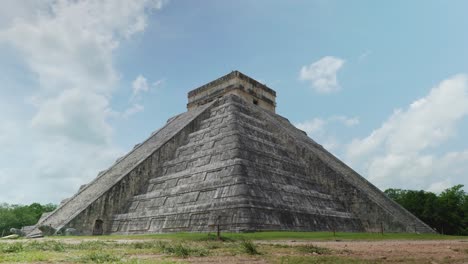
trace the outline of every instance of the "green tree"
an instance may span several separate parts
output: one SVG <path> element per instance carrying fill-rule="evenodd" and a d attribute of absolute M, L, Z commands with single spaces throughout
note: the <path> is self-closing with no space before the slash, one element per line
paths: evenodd
<path fill-rule="evenodd" d="M 463 185 L 457 185 L 443 191 L 441 194 L 437 195 L 431 192 L 395 189 L 386 189 L 385 194 L 433 228 L 444 234 L 463 234 L 468 235 L 468 197 L 463 189 Z"/>
<path fill-rule="evenodd" d="M 5 203 L 0 204 L 0 235 L 5 235 L 10 234 L 9 230 L 12 228 L 20 228 L 24 226 L 32 225 L 36 224 L 40 217 L 45 212 L 53 211 L 56 207 L 55 205 L 51 204 L 42 205 L 38 203 L 34 203 L 30 205 L 9 205 Z"/>
<path fill-rule="evenodd" d="M 447 189 L 440 194 L 438 198 L 438 211 L 437 215 L 440 226 L 442 232 L 448 234 L 461 234 L 463 230 L 467 227 L 463 225 L 464 215 L 463 208 L 465 201 L 466 196 L 463 189 L 463 185 L 456 185 L 451 188 Z"/>

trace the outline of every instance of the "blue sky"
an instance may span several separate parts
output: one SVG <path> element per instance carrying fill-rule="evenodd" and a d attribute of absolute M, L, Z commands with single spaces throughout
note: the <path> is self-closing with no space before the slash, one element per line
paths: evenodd
<path fill-rule="evenodd" d="M 237 69 L 277 90 L 277 112 L 287 118 L 381 189 L 390 187 L 439 191 L 456 184 L 468 184 L 468 66 L 467 1 L 451 1 L 237 1 L 113 0 L 91 1 L 51 0 L 5 0 L 0 9 L 0 184 L 0 202 L 16 203 L 43 202 L 58 202 L 76 192 L 79 186 L 88 182 L 117 159 L 160 127 L 172 116 L 185 111 L 187 91 Z"/>

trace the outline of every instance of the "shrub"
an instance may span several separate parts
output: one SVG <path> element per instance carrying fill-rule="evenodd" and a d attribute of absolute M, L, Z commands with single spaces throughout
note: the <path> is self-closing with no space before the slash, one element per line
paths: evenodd
<path fill-rule="evenodd" d="M 138 249 L 157 249 L 162 252 L 166 246 L 167 244 L 167 243 L 159 241 L 148 241 L 150 242 L 144 241 L 146 242 L 141 242 L 133 243 L 132 246 L 133 248 Z"/>
<path fill-rule="evenodd" d="M 240 244 L 241 251 L 250 255 L 255 255 L 260 254 L 257 250 L 257 246 L 252 241 L 248 240 L 242 240 Z"/>
<path fill-rule="evenodd" d="M 4 253 L 16 253 L 20 252 L 24 250 L 23 245 L 22 243 L 16 242 L 17 243 L 5 244 L 1 249 L 1 251 Z"/>
<path fill-rule="evenodd" d="M 314 253 L 317 254 L 321 255 L 324 254 L 329 254 L 331 251 L 327 248 L 317 246 L 313 245 L 303 245 L 297 247 L 297 250 L 303 253 L 314 254 Z"/>
<path fill-rule="evenodd" d="M 221 241 L 225 242 L 229 241 L 233 241 L 234 240 L 228 237 L 222 236 L 219 237 L 219 238 L 214 234 L 208 233 L 208 235 L 206 237 L 204 236 L 196 239 L 196 240 L 201 241 Z"/>
<path fill-rule="evenodd" d="M 74 244 L 74 248 L 81 250 L 96 250 L 105 248 L 107 245 L 105 242 L 96 240 L 94 241 L 84 241 L 79 244 L 75 245 Z"/>
<path fill-rule="evenodd" d="M 181 244 L 172 245 L 168 243 L 160 243 L 159 245 L 161 252 L 179 257 L 186 258 L 190 256 L 198 256 L 196 257 L 206 256 L 210 253 L 208 249 L 200 248 L 192 248 L 185 245 Z"/>
<path fill-rule="evenodd" d="M 48 241 L 42 242 L 34 241 L 27 244 L 26 243 L 26 248 L 29 250 L 49 251 L 63 252 L 65 250 L 65 246 L 63 243 L 56 241 Z"/>
<path fill-rule="evenodd" d="M 91 253 L 86 255 L 80 258 L 80 262 L 84 262 L 101 263 L 109 263 L 117 262 L 121 260 L 121 258 L 104 252 L 93 252 Z"/>
<path fill-rule="evenodd" d="M 177 246 L 172 247 L 172 254 L 178 257 L 182 257 L 185 258 L 189 256 L 190 256 L 191 251 L 190 248 L 187 247 L 181 244 L 175 245 Z"/>

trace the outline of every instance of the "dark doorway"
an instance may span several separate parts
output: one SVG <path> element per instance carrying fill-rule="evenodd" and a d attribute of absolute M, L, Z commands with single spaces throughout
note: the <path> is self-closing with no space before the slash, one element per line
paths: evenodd
<path fill-rule="evenodd" d="M 99 219 L 95 221 L 93 232 L 93 235 L 103 235 L 103 221 Z"/>

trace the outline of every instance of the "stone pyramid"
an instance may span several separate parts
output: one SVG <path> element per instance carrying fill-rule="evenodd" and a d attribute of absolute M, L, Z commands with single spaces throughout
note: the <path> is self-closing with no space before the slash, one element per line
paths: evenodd
<path fill-rule="evenodd" d="M 35 227 L 29 232 L 29 237 L 40 236 L 39 226 L 49 226 L 57 230 L 73 228 L 82 234 L 134 234 L 184 231 L 191 232 L 209 232 L 219 225 L 222 230 L 236 232 L 262 230 L 329 231 L 378 232 L 383 228 L 387 232 L 412 232 L 429 233 L 434 231 L 413 215 L 384 195 L 381 191 L 294 126 L 285 118 L 275 114 L 275 91 L 236 70 L 188 93 L 188 111 L 169 119 L 165 125 L 106 170 L 102 172 L 91 182 L 83 187 L 72 197 L 63 201 L 55 211 L 42 217 Z"/>

